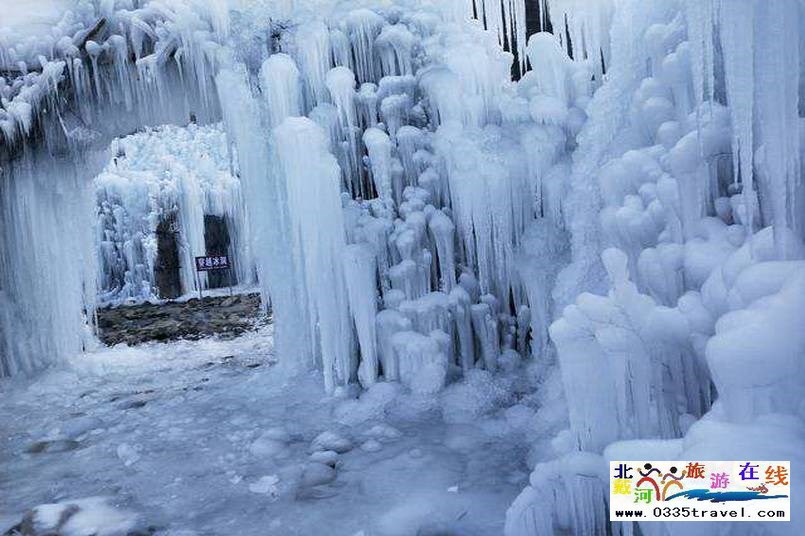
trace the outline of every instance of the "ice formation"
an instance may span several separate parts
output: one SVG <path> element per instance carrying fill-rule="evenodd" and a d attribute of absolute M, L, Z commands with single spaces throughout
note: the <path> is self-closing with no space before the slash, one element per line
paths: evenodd
<path fill-rule="evenodd" d="M 91 345 L 97 268 L 93 252 L 93 205 L 91 181 L 109 160 L 108 150 L 111 140 L 148 125 L 187 124 L 193 116 L 200 122 L 209 122 L 219 115 L 212 77 L 218 44 L 228 33 L 228 15 L 218 2 L 200 3 L 171 2 L 169 6 L 153 1 L 134 8 L 131 3 L 105 3 L 103 8 L 88 2 L 79 2 L 61 13 L 43 34 L 27 25 L 0 28 L 0 198 L 2 204 L 0 232 L 0 369 L 4 375 L 24 373 L 61 361 Z"/>
<path fill-rule="evenodd" d="M 347 396 L 351 387 L 398 381 L 420 396 L 432 395 L 454 380 L 516 368 L 519 355 L 538 368 L 539 447 L 531 482 L 508 512 L 506 534 L 631 532 L 631 526 L 608 526 L 601 468 L 606 458 L 640 445 L 658 452 L 706 456 L 734 452 L 742 445 L 766 459 L 800 459 L 783 446 L 736 441 L 741 432 L 802 434 L 802 340 L 805 185 L 802 178 L 801 89 L 804 19 L 801 1 L 717 0 L 584 0 L 405 2 L 349 2 L 324 8 L 307 2 L 281 2 L 267 32 L 253 10 L 230 17 L 222 4 L 178 1 L 109 9 L 105 16 L 89 7 L 66 16 L 55 39 L 10 44 L 0 39 L 0 64 L 17 74 L 0 80 L 4 181 L 0 186 L 4 229 L 0 234 L 0 362 L 5 376 L 45 365 L 91 338 L 76 336 L 95 303 L 85 292 L 94 274 L 90 241 L 67 229 L 91 228 L 78 215 L 88 206 L 82 183 L 101 145 L 130 127 L 166 122 L 185 124 L 191 112 L 207 121 L 221 119 L 236 158 L 251 244 L 264 294 L 273 306 L 277 353 L 298 365 L 322 368 L 327 392 Z M 72 156 L 74 172 L 54 187 L 46 163 L 66 151 Z M 542 31 L 526 36 L 526 9 L 538 5 Z M 20 247 L 50 232 L 71 235 L 58 243 Z M 56 278 L 41 269 L 69 256 L 65 277 Z M 33 324 L 31 335 L 18 335 L 17 322 Z M 134 119 L 113 113 L 117 107 L 133 111 Z M 715 436 L 734 443 L 719 450 Z"/>
<path fill-rule="evenodd" d="M 519 535 L 562 530 L 599 534 L 607 531 L 605 513 L 588 520 L 562 507 L 544 508 L 558 484 L 563 493 L 577 494 L 590 487 L 578 478 L 606 479 L 606 473 L 567 457 L 576 449 L 602 456 L 602 461 L 635 452 L 674 460 L 690 456 L 730 459 L 754 452 L 799 459 L 799 454 L 749 438 L 803 428 L 798 403 L 778 405 L 776 394 L 802 384 L 802 338 L 787 331 L 788 322 L 802 322 L 801 298 L 803 227 L 795 215 L 802 210 L 802 179 L 798 172 L 802 149 L 796 85 L 802 19 L 795 2 L 778 4 L 761 15 L 768 5 L 750 1 L 743 3 L 719 2 L 629 2 L 611 5 L 610 46 L 606 49 L 607 79 L 587 105 L 588 121 L 579 134 L 566 210 L 576 212 L 570 223 L 573 257 L 560 275 L 553 294 L 564 308 L 550 328 L 568 407 L 570 429 L 557 436 L 553 446 L 560 458 L 537 467 L 528 487 L 509 510 L 506 534 Z M 568 19 L 572 34 L 574 22 L 602 15 L 579 9 Z M 586 43 L 599 38 L 583 34 L 592 28 L 578 26 Z M 681 533 L 682 528 L 667 523 L 665 533 Z M 629 532 L 631 526 L 616 524 L 611 529 Z M 731 534 L 753 530 L 732 525 Z M 787 45 L 790 55 L 770 51 Z M 778 313 L 776 328 L 766 323 Z M 786 29 L 774 38 L 772 27 Z"/>

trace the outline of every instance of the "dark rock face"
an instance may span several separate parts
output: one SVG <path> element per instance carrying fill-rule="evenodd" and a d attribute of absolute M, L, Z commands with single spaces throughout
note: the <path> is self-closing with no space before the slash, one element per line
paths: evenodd
<path fill-rule="evenodd" d="M 169 302 L 158 304 L 144 304 L 101 309 L 97 310 L 99 338 L 107 345 L 122 343 L 134 345 L 149 341 L 167 341 L 185 338 L 194 339 L 215 335 L 226 337 L 234 337 L 247 331 L 255 329 L 269 320 L 261 310 L 259 293 L 230 296 L 206 297 L 202 300 L 196 298 L 183 302 Z"/>
<path fill-rule="evenodd" d="M 204 215 L 205 254 L 208 256 L 218 256 L 229 255 L 230 263 L 233 258 L 230 249 L 231 241 L 229 231 L 229 224 L 226 218 L 213 215 Z M 228 270 L 207 272 L 208 288 L 212 289 L 225 287 L 231 285 L 237 285 L 237 278 L 235 277 L 234 270 Z"/>
<path fill-rule="evenodd" d="M 155 281 L 160 298 L 171 299 L 181 296 L 182 291 L 179 274 L 179 260 L 177 240 L 178 233 L 177 228 L 177 214 L 173 212 L 162 220 L 158 225 L 156 233 L 157 237 L 157 261 L 154 269 Z"/>
<path fill-rule="evenodd" d="M 49 453 L 64 452 L 77 449 L 80 445 L 80 443 L 71 439 L 57 439 L 51 440 L 37 441 L 28 447 L 27 452 L 32 454 Z"/>

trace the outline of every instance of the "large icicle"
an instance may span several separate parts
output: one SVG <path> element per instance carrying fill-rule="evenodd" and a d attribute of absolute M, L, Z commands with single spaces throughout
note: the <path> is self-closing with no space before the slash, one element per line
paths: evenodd
<path fill-rule="evenodd" d="M 356 364 L 352 350 L 352 333 L 341 256 L 346 246 L 340 187 L 340 172 L 336 160 L 329 151 L 329 138 L 321 128 L 308 118 L 286 118 L 273 132 L 273 139 L 276 149 L 278 179 L 284 183 L 292 245 L 285 254 L 293 257 L 298 270 L 295 276 L 304 292 L 306 311 L 311 333 L 317 334 L 319 353 L 323 369 L 326 389 L 331 392 L 339 385 L 345 385 L 353 376 Z"/>
<path fill-rule="evenodd" d="M 269 116 L 272 126 L 277 126 L 287 117 L 295 117 L 303 115 L 302 90 L 299 71 L 295 63 L 291 57 L 285 54 L 280 53 L 270 56 L 263 64 L 259 73 L 261 87 L 267 101 Z"/>
<path fill-rule="evenodd" d="M 249 220 L 264 302 L 272 304 L 272 314 L 275 327 L 274 342 L 277 354 L 298 356 L 296 360 L 283 361 L 284 366 L 312 367 L 314 363 L 313 337 L 305 314 L 303 289 L 299 285 L 295 260 L 289 254 L 294 236 L 289 222 L 284 184 L 272 173 L 268 139 L 261 124 L 261 109 L 251 92 L 245 69 L 223 70 L 216 79 L 221 98 L 224 123 L 230 140 L 236 145 L 244 197 L 251 206 L 272 207 L 255 212 Z"/>
<path fill-rule="evenodd" d="M 371 247 L 365 244 L 350 244 L 344 251 L 344 270 L 351 314 L 354 320 L 360 349 L 361 359 L 358 371 L 358 377 L 363 387 L 368 387 L 376 382 L 378 374 L 377 340 L 375 324 L 375 317 L 377 313 L 376 268 L 375 255 Z"/>
<path fill-rule="evenodd" d="M 720 34 L 723 53 L 728 103 L 732 118 L 733 140 L 733 158 L 736 181 L 740 178 L 742 188 L 744 208 L 749 228 L 753 226 L 753 219 L 756 203 L 756 195 L 754 189 L 754 172 L 753 168 L 754 156 L 753 124 L 755 103 L 754 98 L 755 10 L 756 0 L 722 0 L 719 7 L 720 19 Z"/>

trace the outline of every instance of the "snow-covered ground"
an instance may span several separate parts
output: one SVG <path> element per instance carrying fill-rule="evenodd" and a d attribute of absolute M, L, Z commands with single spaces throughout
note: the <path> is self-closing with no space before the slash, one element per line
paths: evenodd
<path fill-rule="evenodd" d="M 0 445 L 0 532 L 18 521 L 25 511 L 36 505 L 102 496 L 119 510 L 137 515 L 136 528 L 157 527 L 160 534 L 312 535 L 327 527 L 332 535 L 501 534 L 505 511 L 527 480 L 526 449 L 523 439 L 534 413 L 522 405 L 497 413 L 498 399 L 515 376 L 501 375 L 494 380 L 483 371 L 469 382 L 455 384 L 439 397 L 413 398 L 395 384 L 379 383 L 356 399 L 324 397 L 319 373 L 293 374 L 274 359 L 271 328 L 230 341 L 206 340 L 103 349 L 77 357 L 68 365 L 27 381 L 1 381 L 0 426 L 4 440 Z M 346 452 L 310 455 L 327 447 Z M 336 469 L 312 459 L 328 462 L 331 455 Z"/>

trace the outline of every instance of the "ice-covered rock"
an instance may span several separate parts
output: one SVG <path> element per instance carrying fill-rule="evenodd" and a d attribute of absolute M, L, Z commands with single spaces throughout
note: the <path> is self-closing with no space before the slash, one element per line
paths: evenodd
<path fill-rule="evenodd" d="M 327 484 L 336 479 L 336 470 L 328 464 L 314 462 L 305 465 L 300 481 L 300 485 L 304 487 L 312 487 Z"/>
<path fill-rule="evenodd" d="M 353 444 L 351 440 L 334 431 L 326 431 L 319 434 L 311 443 L 311 451 L 333 451 L 339 454 L 347 452 L 353 448 Z"/>
<path fill-rule="evenodd" d="M 383 446 L 378 440 L 374 439 L 370 439 L 362 443 L 360 447 L 362 451 L 369 452 L 377 452 L 382 450 Z"/>
<path fill-rule="evenodd" d="M 138 531 L 138 516 L 132 512 L 112 505 L 110 499 L 105 497 L 93 497 L 73 500 L 68 500 L 57 503 L 39 505 L 25 514 L 21 522 L 9 529 L 8 535 L 17 534 L 29 536 L 43 536 L 57 534 L 64 536 L 122 536 L 146 534 L 146 530 Z"/>
<path fill-rule="evenodd" d="M 280 491 L 278 485 L 280 483 L 280 479 L 275 475 L 266 475 L 249 484 L 248 488 L 252 493 L 266 495 L 275 500 L 279 495 Z"/>
<path fill-rule="evenodd" d="M 141 457 L 141 456 L 137 449 L 133 446 L 126 443 L 122 443 L 117 447 L 116 452 L 119 459 L 123 462 L 125 466 L 130 466 L 136 463 Z"/>
<path fill-rule="evenodd" d="M 288 434 L 282 429 L 271 429 L 263 433 L 249 445 L 249 451 L 255 456 L 261 458 L 270 458 L 281 457 L 287 453 L 287 442 L 289 438 Z"/>
<path fill-rule="evenodd" d="M 437 392 L 444 386 L 447 372 L 447 358 L 440 347 L 439 342 L 435 338 L 411 331 L 402 331 L 393 335 L 392 340 L 393 349 L 398 357 L 400 378 L 401 382 L 415 392 L 422 394 L 429 394 Z"/>

